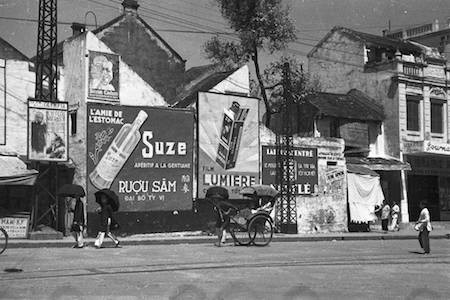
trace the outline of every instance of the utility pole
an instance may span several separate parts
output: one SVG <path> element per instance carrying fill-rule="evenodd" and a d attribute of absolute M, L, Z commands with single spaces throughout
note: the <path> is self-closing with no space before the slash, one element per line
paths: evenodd
<path fill-rule="evenodd" d="M 291 112 L 295 104 L 293 100 L 291 88 L 290 69 L 289 63 L 285 63 L 283 67 L 283 102 L 281 107 L 282 121 L 282 134 L 276 133 L 276 162 L 277 166 L 276 179 L 277 184 L 280 188 L 280 201 L 278 202 L 277 217 L 277 225 L 280 231 L 284 233 L 297 233 L 297 220 L 295 190 L 295 162 L 293 159 L 293 144 Z"/>
<path fill-rule="evenodd" d="M 57 92 L 57 77 L 58 73 L 57 52 L 57 0 L 39 0 L 38 32 L 37 45 L 37 51 L 35 65 L 35 100 L 56 102 L 58 101 Z M 54 202 L 54 205 L 50 205 L 50 208 L 39 217 L 38 206 L 39 206 L 38 191 L 36 194 L 34 217 L 34 229 L 37 224 L 44 216 L 53 212 L 55 219 L 55 226 L 58 230 L 58 204 L 57 193 L 58 167 L 56 163 L 50 162 L 46 171 L 41 172 L 41 164 L 38 160 L 34 166 L 40 173 L 40 177 L 46 174 L 48 181 L 48 189 L 42 186 L 42 188 Z"/>
<path fill-rule="evenodd" d="M 47 101 L 57 101 L 57 46 L 57 0 L 39 0 L 38 34 L 37 45 L 37 52 L 35 66 L 36 72 L 35 99 Z"/>

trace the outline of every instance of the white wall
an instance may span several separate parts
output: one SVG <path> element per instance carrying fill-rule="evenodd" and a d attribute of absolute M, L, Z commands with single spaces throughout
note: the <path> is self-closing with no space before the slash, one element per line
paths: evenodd
<path fill-rule="evenodd" d="M 27 103 L 29 97 L 34 97 L 35 79 L 35 74 L 29 70 L 31 64 L 27 61 L 9 60 L 0 60 L 0 65 L 5 67 L 0 68 L 1 75 L 0 76 L 0 107 L 3 111 L 2 114 L 6 116 L 6 126 L 5 130 L 6 134 L 3 141 L 5 144 L 0 146 L 0 154 L 9 155 L 27 155 Z M 0 134 L 4 134 L 4 127 L 2 125 Z M 0 122 L 3 122 L 3 117 L 0 117 Z"/>
<path fill-rule="evenodd" d="M 209 92 L 225 93 L 230 92 L 241 93 L 249 95 L 250 91 L 249 82 L 249 70 L 247 65 L 244 65 L 224 80 L 212 88 Z"/>
<path fill-rule="evenodd" d="M 119 70 L 120 82 L 119 96 L 121 105 L 136 106 L 168 106 L 167 102 L 164 100 L 163 96 L 156 91 L 125 63 L 120 59 L 120 66 Z M 95 51 L 113 54 L 115 53 L 91 32 L 87 32 L 86 36 L 86 51 L 85 49 L 86 70 L 88 70 L 88 51 Z M 87 75 L 86 77 L 85 85 L 87 86 Z M 90 100 L 86 97 L 87 101 Z"/>

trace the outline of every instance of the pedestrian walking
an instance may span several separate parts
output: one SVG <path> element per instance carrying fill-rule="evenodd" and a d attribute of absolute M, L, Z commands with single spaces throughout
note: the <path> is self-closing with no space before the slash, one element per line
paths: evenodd
<path fill-rule="evenodd" d="M 382 208 L 381 215 L 382 229 L 386 234 L 388 231 L 389 218 L 391 209 L 388 203 L 385 201 L 383 206 Z"/>
<path fill-rule="evenodd" d="M 113 217 L 113 209 L 110 203 L 109 204 L 109 199 L 107 195 L 101 192 L 97 197 L 98 203 L 99 201 L 100 206 L 98 210 L 101 219 L 99 231 L 97 237 L 95 241 L 95 248 L 102 248 L 103 240 L 104 242 L 105 235 L 111 239 L 114 243 L 116 247 L 120 247 L 120 242 L 117 238 L 111 231 L 112 230 L 118 229 L 119 225 L 118 224 Z"/>
<path fill-rule="evenodd" d="M 71 228 L 71 230 L 75 239 L 76 244 L 72 247 L 75 248 L 84 248 L 84 245 L 83 234 L 86 227 L 85 213 L 84 204 L 79 196 L 76 199 L 75 207 L 73 211 L 74 217 L 73 215 L 73 220 Z"/>
<path fill-rule="evenodd" d="M 399 231 L 399 226 L 398 221 L 399 217 L 400 209 L 399 205 L 395 202 L 394 201 L 391 211 L 391 215 L 392 219 L 391 223 L 391 227 L 393 231 Z"/>
<path fill-rule="evenodd" d="M 419 217 L 418 221 L 416 222 L 415 229 L 419 231 L 418 239 L 421 247 L 424 251 L 424 254 L 428 254 L 430 253 L 430 249 L 429 234 L 432 230 L 431 220 L 429 211 L 427 207 L 427 202 L 425 201 L 421 201 L 420 204 L 421 211 Z"/>

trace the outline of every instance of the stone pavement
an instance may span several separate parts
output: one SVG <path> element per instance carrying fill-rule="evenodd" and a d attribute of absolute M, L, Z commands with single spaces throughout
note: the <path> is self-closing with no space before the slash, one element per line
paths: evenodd
<path fill-rule="evenodd" d="M 385 233 L 380 230 L 373 230 L 370 232 L 350 232 L 328 233 L 294 234 L 284 234 L 278 233 L 274 234 L 273 241 L 280 242 L 313 241 L 334 241 L 381 240 L 400 240 L 417 239 L 418 233 L 411 228 L 411 225 L 398 231 Z M 158 233 L 148 234 L 142 234 L 123 237 L 119 237 L 122 245 L 159 245 L 182 244 L 194 244 L 213 243 L 215 240 L 215 236 L 206 234 L 200 231 L 193 232 Z M 17 239 L 9 239 L 8 248 L 48 248 L 69 247 L 74 244 L 74 240 L 70 235 L 62 239 L 54 240 L 39 240 Z M 450 229 L 443 227 L 436 227 L 430 234 L 430 239 L 450 239 Z M 95 238 L 87 238 L 86 242 L 92 246 Z M 104 242 L 109 243 L 108 238 Z"/>

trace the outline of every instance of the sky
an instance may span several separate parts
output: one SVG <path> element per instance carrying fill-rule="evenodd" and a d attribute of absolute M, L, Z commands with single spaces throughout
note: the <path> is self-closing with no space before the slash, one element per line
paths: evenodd
<path fill-rule="evenodd" d="M 450 15 L 450 0 L 284 0 L 284 4 L 290 6 L 290 15 L 296 24 L 297 41 L 290 44 L 287 50 L 282 54 L 295 56 L 306 63 L 306 55 L 319 40 L 334 26 L 338 25 L 369 33 L 379 34 L 388 27 L 389 21 L 392 29 L 428 23 L 438 18 L 441 28 L 445 26 Z M 222 33 L 231 31 L 222 17 L 214 0 L 139 0 L 140 7 L 138 13 L 186 60 L 188 68 L 209 63 L 202 50 L 202 46 L 208 39 L 217 34 L 225 38 L 233 38 Z M 38 4 L 39 0 L 0 0 L 0 36 L 29 57 L 35 56 L 36 51 Z M 107 22 L 122 13 L 121 0 L 58 0 L 58 39 L 62 40 L 73 34 L 69 25 L 73 22 L 87 23 L 90 30 Z M 266 54 L 261 57 L 264 66 L 278 57 Z"/>

